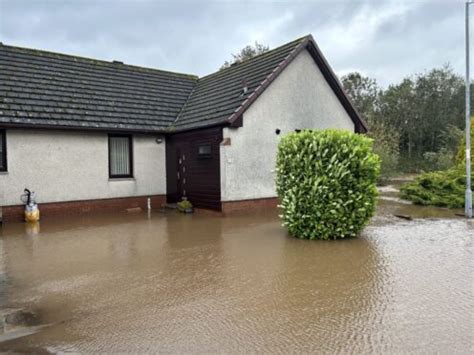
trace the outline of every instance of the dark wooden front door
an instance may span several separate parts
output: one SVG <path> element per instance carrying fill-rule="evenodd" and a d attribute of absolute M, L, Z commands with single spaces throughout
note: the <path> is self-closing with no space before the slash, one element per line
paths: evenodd
<path fill-rule="evenodd" d="M 167 136 L 166 145 L 167 193 L 167 198 L 168 202 L 172 203 L 181 201 L 182 197 L 187 197 L 194 206 L 219 210 L 221 209 L 220 180 L 220 143 L 222 140 L 222 128 L 214 128 L 210 129 L 194 131 Z"/>

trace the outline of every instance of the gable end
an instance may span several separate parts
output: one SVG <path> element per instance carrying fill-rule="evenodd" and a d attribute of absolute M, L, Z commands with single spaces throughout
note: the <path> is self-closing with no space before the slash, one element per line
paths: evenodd
<path fill-rule="evenodd" d="M 348 97 L 345 93 L 337 77 L 324 57 L 312 36 L 308 35 L 304 41 L 289 54 L 261 84 L 242 104 L 228 119 L 231 126 L 235 126 L 234 122 L 240 119 L 244 113 L 250 106 L 293 60 L 305 49 L 309 52 L 331 88 L 354 123 L 356 133 L 366 133 L 368 130 L 366 124 L 358 113 Z"/>

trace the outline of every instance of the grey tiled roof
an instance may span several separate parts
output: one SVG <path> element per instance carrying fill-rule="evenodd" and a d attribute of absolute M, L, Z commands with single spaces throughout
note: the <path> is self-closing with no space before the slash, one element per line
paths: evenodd
<path fill-rule="evenodd" d="M 262 83 L 307 37 L 303 37 L 241 63 L 222 70 L 199 79 L 190 97 L 187 101 L 174 126 L 178 129 L 185 127 L 187 129 L 204 125 L 218 124 L 227 121 L 232 114 L 247 100 Z M 248 88 L 247 92 L 243 95 L 243 81 L 245 81 Z"/>
<path fill-rule="evenodd" d="M 325 77 L 356 124 L 365 129 L 364 124 L 345 95 L 337 79 L 317 47 L 311 36 L 306 36 L 260 55 L 199 79 L 195 76 L 139 67 L 36 50 L 0 45 L 0 126 L 23 126 L 155 132 L 174 132 L 225 124 L 232 124 L 278 75 L 302 49 L 307 48 L 320 67 Z M 243 80 L 249 89 L 243 94 Z"/>
<path fill-rule="evenodd" d="M 162 130 L 169 126 L 176 118 L 197 80 L 195 76 L 143 68 L 111 62 L 101 61 L 42 51 L 0 45 L 0 124 L 25 124 L 39 126 L 48 126 L 153 131 Z"/>

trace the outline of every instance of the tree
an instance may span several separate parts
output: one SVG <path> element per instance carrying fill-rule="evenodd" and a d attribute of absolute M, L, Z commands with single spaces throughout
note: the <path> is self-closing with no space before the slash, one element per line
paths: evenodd
<path fill-rule="evenodd" d="M 387 89 L 379 88 L 375 80 L 364 76 L 358 73 L 351 73 L 342 78 L 344 88 L 358 110 L 365 119 L 369 127 L 369 133 L 375 140 L 374 149 L 383 149 L 378 153 L 382 156 L 389 151 L 394 151 L 387 143 L 393 144 L 394 140 L 398 140 L 398 147 L 401 158 L 409 170 L 427 169 L 432 168 L 425 158 L 443 155 L 445 159 L 452 153 L 453 139 L 460 135 L 456 128 L 463 128 L 464 122 L 464 85 L 462 77 L 456 74 L 449 64 L 426 72 L 406 77 L 399 83 L 389 85 Z M 384 172 L 384 160 L 382 168 Z"/>
<path fill-rule="evenodd" d="M 460 128 L 463 122 L 463 103 L 464 87 L 462 78 L 453 71 L 451 67 L 446 65 L 440 68 L 436 68 L 424 73 L 416 75 L 412 78 L 405 78 L 400 84 L 390 85 L 388 89 L 384 91 L 380 98 L 381 102 L 381 115 L 394 127 L 398 127 L 401 136 L 400 145 L 401 152 L 409 159 L 419 159 L 427 152 L 438 152 L 444 145 L 442 136 L 450 124 Z"/>
<path fill-rule="evenodd" d="M 415 104 L 415 85 L 411 78 L 405 78 L 399 85 L 391 85 L 380 95 L 379 110 L 379 114 L 387 124 L 396 129 L 400 136 L 400 149 L 405 153 L 406 151 L 410 160 L 411 158 L 414 145 L 414 135 L 416 135 L 416 125 L 419 121 L 417 115 Z"/>
<path fill-rule="evenodd" d="M 369 122 L 376 118 L 374 114 L 377 108 L 377 103 L 380 90 L 375 79 L 363 76 L 357 72 L 353 72 L 348 74 L 341 79 L 344 88 L 347 94 L 351 99 L 358 112 L 362 115 L 367 122 Z"/>
<path fill-rule="evenodd" d="M 382 158 L 381 171 L 381 175 L 382 179 L 387 178 L 398 170 L 400 136 L 398 130 L 383 119 L 380 113 L 380 96 L 383 92 L 378 86 L 375 79 L 362 76 L 360 73 L 354 72 L 344 76 L 341 80 L 344 88 L 357 110 L 365 120 L 369 129 L 368 135 L 374 139 L 373 150 Z"/>
<path fill-rule="evenodd" d="M 463 122 L 463 115 L 464 107 L 459 99 L 463 97 L 464 85 L 463 79 L 459 75 L 455 74 L 452 68 L 446 65 L 441 68 L 437 68 L 433 69 L 427 73 L 417 76 L 416 81 L 416 97 L 417 107 L 421 121 L 418 125 L 420 128 L 418 139 L 418 146 L 417 153 L 420 154 L 425 151 L 438 151 L 442 146 L 441 135 L 446 129 L 449 124 L 460 126 Z"/>
<path fill-rule="evenodd" d="M 248 45 L 240 50 L 240 52 L 236 54 L 232 54 L 233 59 L 229 61 L 225 61 L 223 65 L 221 66 L 220 70 L 230 67 L 231 65 L 243 62 L 258 55 L 262 54 L 269 51 L 269 47 L 265 45 L 261 44 L 256 41 L 253 45 Z"/>

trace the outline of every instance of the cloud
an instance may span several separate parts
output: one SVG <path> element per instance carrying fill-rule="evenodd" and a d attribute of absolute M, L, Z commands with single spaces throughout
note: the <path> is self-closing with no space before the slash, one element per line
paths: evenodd
<path fill-rule="evenodd" d="M 234 53 L 246 45 L 255 41 L 274 47 L 309 33 L 313 34 L 329 62 L 339 75 L 352 71 L 360 71 L 375 78 L 383 85 L 400 80 L 405 76 L 450 62 L 458 73 L 463 72 L 464 9 L 463 0 L 429 1 L 372 1 L 368 0 L 352 1 L 209 1 L 93 0 L 66 1 L 62 0 L 0 0 L 0 40 L 8 44 L 49 50 L 108 60 L 121 60 L 127 63 L 201 75 L 213 72 Z"/>

